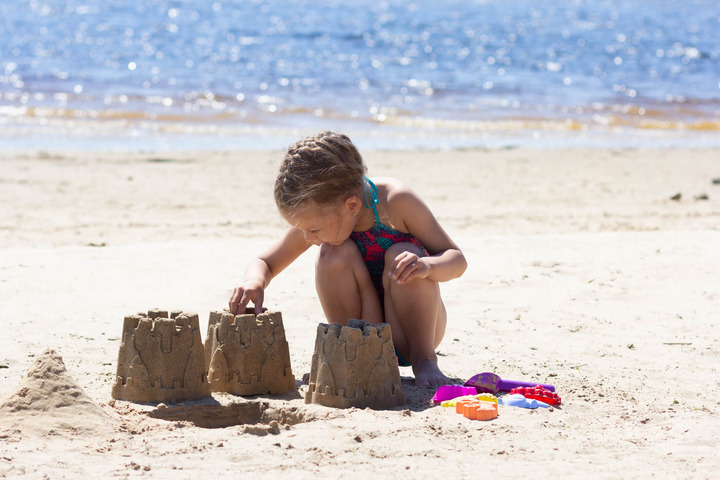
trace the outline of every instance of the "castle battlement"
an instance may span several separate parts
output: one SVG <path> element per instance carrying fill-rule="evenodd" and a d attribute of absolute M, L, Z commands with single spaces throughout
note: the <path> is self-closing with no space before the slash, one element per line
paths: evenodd
<path fill-rule="evenodd" d="M 343 408 L 351 407 L 391 408 L 405 404 L 405 397 L 401 385 L 397 360 L 392 340 L 390 324 L 372 325 L 359 320 L 350 320 L 347 326 L 322 324 L 318 325 L 315 348 L 313 355 L 308 389 L 305 395 L 305 403 L 315 403 L 327 406 Z"/>
<path fill-rule="evenodd" d="M 206 361 L 209 367 L 208 377 L 213 391 L 227 392 L 239 395 L 278 394 L 294 390 L 296 386 L 290 363 L 289 349 L 280 312 L 266 312 L 256 315 L 250 309 L 243 314 L 233 315 L 227 311 L 210 313 L 205 348 Z"/>
<path fill-rule="evenodd" d="M 113 398 L 138 402 L 151 402 L 155 403 L 197 399 L 210 395 L 211 391 L 208 383 L 204 352 L 199 329 L 199 318 L 197 314 L 174 311 L 169 319 L 167 311 L 155 309 L 148 312 L 124 317 L 122 340 L 119 350 L 116 380 L 112 390 Z"/>

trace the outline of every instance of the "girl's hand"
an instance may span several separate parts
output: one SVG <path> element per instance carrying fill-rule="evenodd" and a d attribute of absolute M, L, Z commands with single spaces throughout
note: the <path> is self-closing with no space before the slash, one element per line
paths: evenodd
<path fill-rule="evenodd" d="M 394 260 L 389 272 L 390 277 L 395 280 L 400 284 L 406 283 L 414 279 L 420 279 L 427 278 L 430 273 L 430 266 L 426 263 L 424 258 L 419 257 L 413 253 L 406 251 L 398 255 Z"/>
<path fill-rule="evenodd" d="M 229 310 L 233 315 L 245 313 L 245 309 L 249 302 L 253 301 L 254 307 L 254 312 L 256 315 L 262 313 L 262 306 L 264 299 L 264 289 L 262 283 L 257 281 L 247 280 L 240 286 L 235 287 L 229 301 Z"/>

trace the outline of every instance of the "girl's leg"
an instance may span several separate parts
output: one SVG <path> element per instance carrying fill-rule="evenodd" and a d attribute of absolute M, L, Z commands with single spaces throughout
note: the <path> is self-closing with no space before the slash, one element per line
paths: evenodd
<path fill-rule="evenodd" d="M 339 323 L 346 326 L 349 319 L 361 319 L 369 323 L 377 324 L 383 322 L 383 315 L 378 295 L 375 289 L 359 250 L 352 240 L 348 240 L 339 246 L 334 246 L 322 243 L 316 263 L 316 289 L 325 315 L 328 323 Z"/>
<path fill-rule="evenodd" d="M 390 278 L 388 274 L 389 267 L 396 256 L 405 251 L 409 251 L 421 257 L 422 251 L 411 243 L 398 243 L 389 248 L 385 257 L 386 270 L 383 274 L 383 281 L 385 292 L 385 321 L 391 325 L 393 340 L 396 349 L 412 364 L 416 385 L 441 385 L 449 383 L 449 379 L 439 370 L 435 350 L 444 336 L 447 320 L 447 314 L 441 298 L 438 282 L 426 279 L 414 280 L 406 284 L 400 284 Z"/>

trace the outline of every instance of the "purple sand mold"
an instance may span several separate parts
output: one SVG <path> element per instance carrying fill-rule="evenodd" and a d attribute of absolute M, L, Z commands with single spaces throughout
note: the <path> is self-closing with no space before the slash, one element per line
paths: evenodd
<path fill-rule="evenodd" d="M 554 385 L 544 384 L 540 384 L 536 382 L 525 382 L 508 380 L 504 380 L 494 373 L 485 372 L 480 374 L 475 375 L 465 382 L 464 386 L 472 386 L 476 388 L 479 393 L 489 393 L 496 394 L 501 391 L 509 391 L 517 387 L 534 387 L 538 385 L 554 393 L 555 389 Z"/>

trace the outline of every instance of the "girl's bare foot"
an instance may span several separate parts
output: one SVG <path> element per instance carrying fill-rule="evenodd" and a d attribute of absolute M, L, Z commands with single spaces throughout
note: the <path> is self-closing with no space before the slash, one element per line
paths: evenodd
<path fill-rule="evenodd" d="M 452 383 L 441 371 L 438 366 L 436 361 L 430 359 L 426 359 L 413 362 L 412 367 L 415 377 L 415 384 L 419 386 L 437 386 L 446 385 Z"/>

